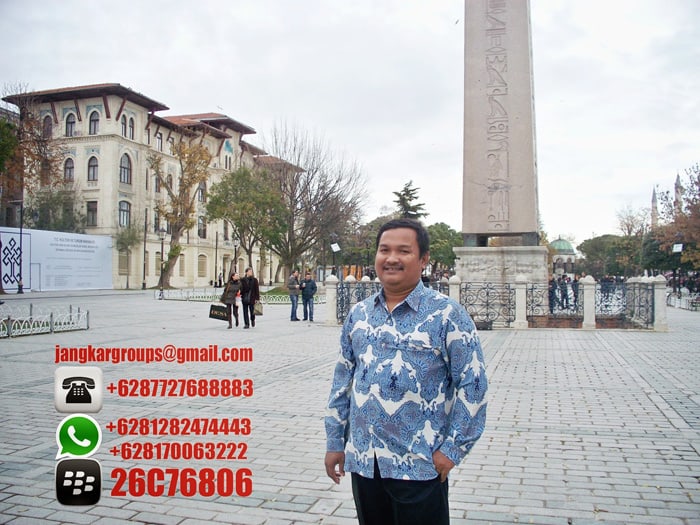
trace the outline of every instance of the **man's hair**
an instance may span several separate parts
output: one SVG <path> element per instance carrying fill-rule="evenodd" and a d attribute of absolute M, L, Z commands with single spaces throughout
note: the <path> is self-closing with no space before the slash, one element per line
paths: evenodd
<path fill-rule="evenodd" d="M 427 229 L 418 221 L 414 219 L 404 218 L 389 220 L 381 226 L 376 237 L 375 249 L 377 249 L 379 245 L 380 239 L 383 233 L 388 230 L 400 228 L 409 228 L 415 230 L 419 249 L 419 256 L 421 257 L 430 251 L 430 241 Z"/>

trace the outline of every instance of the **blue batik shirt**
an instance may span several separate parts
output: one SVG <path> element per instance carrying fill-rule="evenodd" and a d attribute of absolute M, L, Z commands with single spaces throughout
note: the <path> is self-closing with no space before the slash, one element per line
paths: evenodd
<path fill-rule="evenodd" d="M 342 327 L 340 355 L 335 369 L 325 422 L 328 451 L 345 451 L 345 470 L 370 478 L 374 476 L 374 460 L 376 456 L 382 478 L 421 480 L 434 479 L 438 474 L 432 462 L 432 453 L 438 449 L 455 464 L 459 464 L 483 433 L 487 406 L 487 384 L 483 354 L 473 321 L 461 304 L 419 283 L 415 289 L 389 313 L 382 291 L 354 306 Z"/>

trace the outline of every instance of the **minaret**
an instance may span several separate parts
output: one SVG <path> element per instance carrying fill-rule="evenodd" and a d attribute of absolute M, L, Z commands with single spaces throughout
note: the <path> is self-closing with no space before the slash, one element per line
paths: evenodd
<path fill-rule="evenodd" d="M 680 176 L 677 172 L 677 175 L 674 187 L 674 191 L 675 195 L 674 200 L 674 210 L 676 213 L 680 213 L 682 209 L 683 197 L 684 189 L 680 180 Z"/>
<path fill-rule="evenodd" d="M 651 227 L 653 231 L 658 225 L 658 204 L 657 199 L 656 188 L 654 187 L 652 195 L 651 204 Z"/>

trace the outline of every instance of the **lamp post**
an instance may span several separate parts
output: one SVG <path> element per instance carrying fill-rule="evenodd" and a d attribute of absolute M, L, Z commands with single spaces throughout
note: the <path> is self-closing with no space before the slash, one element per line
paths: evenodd
<path fill-rule="evenodd" d="M 337 242 L 339 236 L 335 233 L 331 233 L 330 236 L 331 241 L 332 261 L 333 267 L 332 271 L 332 275 L 335 275 L 337 270 L 336 263 L 336 252 L 339 252 L 341 249 Z M 341 276 L 342 278 L 342 273 Z"/>
<path fill-rule="evenodd" d="M 162 226 L 158 232 L 158 236 L 161 242 L 161 248 L 160 255 L 161 253 L 160 270 L 160 287 L 159 300 L 164 300 L 163 283 L 163 279 L 164 257 L 164 240 L 166 235 L 166 231 Z"/>
<path fill-rule="evenodd" d="M 233 273 L 238 273 L 238 268 L 237 251 L 240 245 L 240 241 L 237 237 L 233 239 L 234 250 L 234 254 L 233 263 L 232 267 Z"/>
<path fill-rule="evenodd" d="M 214 284 L 214 288 L 216 288 L 218 283 L 218 240 L 219 234 L 217 230 L 215 238 L 215 256 L 214 260 L 215 262 L 214 281 L 213 279 Z"/>

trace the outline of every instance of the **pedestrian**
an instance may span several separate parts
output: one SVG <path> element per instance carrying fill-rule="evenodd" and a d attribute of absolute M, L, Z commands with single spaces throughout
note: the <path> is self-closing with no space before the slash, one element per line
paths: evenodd
<path fill-rule="evenodd" d="M 553 314 L 555 308 L 559 302 L 557 296 L 559 287 L 556 279 L 554 276 L 550 275 L 548 291 L 548 298 L 550 314 Z"/>
<path fill-rule="evenodd" d="M 454 300 L 422 284 L 421 274 L 429 259 L 429 235 L 420 222 L 409 219 L 394 219 L 380 227 L 376 241 L 375 268 L 383 289 L 352 308 L 341 330 L 340 354 L 335 368 L 325 421 L 327 448 L 324 462 L 327 475 L 336 483 L 349 471 L 359 525 L 418 524 L 444 525 L 449 523 L 448 474 L 470 451 L 483 432 L 485 423 L 487 382 L 483 354 L 475 326 L 466 309 Z"/>
<path fill-rule="evenodd" d="M 575 274 L 574 278 L 571 283 L 571 287 L 573 298 L 573 303 L 574 309 L 578 308 L 579 289 L 580 283 L 580 278 L 578 274 Z"/>
<path fill-rule="evenodd" d="M 291 302 L 291 310 L 290 321 L 300 321 L 297 316 L 298 300 L 300 292 L 299 271 L 295 269 L 289 277 L 287 285 L 290 298 Z"/>
<path fill-rule="evenodd" d="M 252 268 L 248 267 L 245 271 L 245 275 L 241 280 L 241 290 L 240 290 L 242 301 L 244 325 L 244 329 L 249 329 L 251 326 L 255 328 L 255 315 L 254 308 L 255 302 L 260 300 L 259 284 L 258 279 L 254 277 Z"/>
<path fill-rule="evenodd" d="M 303 306 L 303 320 L 313 322 L 314 302 L 314 296 L 317 291 L 317 285 L 312 276 L 311 272 L 306 271 L 304 280 L 300 283 Z"/>
<path fill-rule="evenodd" d="M 568 280 L 567 275 L 562 275 L 559 281 L 560 295 L 560 299 L 561 305 L 563 309 L 568 309 L 569 307 Z"/>
<path fill-rule="evenodd" d="M 222 295 L 223 301 L 226 305 L 227 312 L 228 328 L 232 329 L 232 313 L 235 320 L 235 324 L 237 328 L 239 325 L 237 298 L 241 288 L 241 282 L 238 273 L 232 273 Z"/>

